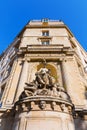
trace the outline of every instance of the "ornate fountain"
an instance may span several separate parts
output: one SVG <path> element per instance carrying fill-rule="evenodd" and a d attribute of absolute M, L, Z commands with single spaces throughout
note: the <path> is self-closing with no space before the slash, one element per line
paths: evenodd
<path fill-rule="evenodd" d="M 59 84 L 51 74 L 50 75 L 51 70 L 50 70 L 45 67 L 41 68 L 40 69 L 40 70 L 35 73 L 35 80 L 29 83 L 25 83 L 24 91 L 21 94 L 18 101 L 16 102 L 14 107 L 16 115 L 15 114 L 15 119 L 13 127 L 13 130 L 59 130 L 69 130 L 67 129 L 72 130 L 70 129 L 74 130 L 73 123 L 73 119 L 72 115 L 73 109 L 73 105 L 68 94 L 67 93 L 64 89 L 64 88 L 59 85 Z"/>

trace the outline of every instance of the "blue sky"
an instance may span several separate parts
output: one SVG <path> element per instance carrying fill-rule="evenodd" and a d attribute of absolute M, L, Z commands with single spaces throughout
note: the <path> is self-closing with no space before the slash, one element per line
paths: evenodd
<path fill-rule="evenodd" d="M 87 0 L 0 0 L 0 54 L 3 52 L 14 39 L 21 30 L 26 24 L 29 20 L 33 19 L 37 19 L 48 18 L 56 20 L 62 20 L 70 29 L 79 42 L 87 52 Z"/>

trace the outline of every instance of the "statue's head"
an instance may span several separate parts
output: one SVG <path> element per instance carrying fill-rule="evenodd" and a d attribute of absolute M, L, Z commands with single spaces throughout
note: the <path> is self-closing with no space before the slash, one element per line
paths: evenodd
<path fill-rule="evenodd" d="M 44 74 L 48 73 L 49 70 L 46 68 L 41 68 L 39 71 L 40 74 Z"/>
<path fill-rule="evenodd" d="M 40 107 L 41 109 L 45 109 L 46 105 L 46 102 L 45 101 L 41 101 L 40 103 Z"/>

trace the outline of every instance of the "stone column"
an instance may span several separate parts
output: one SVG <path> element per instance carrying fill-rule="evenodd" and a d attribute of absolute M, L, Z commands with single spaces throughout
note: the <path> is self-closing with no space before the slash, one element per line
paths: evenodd
<path fill-rule="evenodd" d="M 21 93 L 23 92 L 26 81 L 27 83 L 28 72 L 28 68 L 29 64 L 27 60 L 25 59 L 24 63 L 23 64 L 22 70 L 19 81 L 18 89 L 17 89 L 16 102 L 18 100 Z"/>
<path fill-rule="evenodd" d="M 68 89 L 70 85 L 69 77 L 69 73 L 67 71 L 68 67 L 66 63 L 67 61 L 64 60 L 61 62 L 62 66 L 62 70 L 63 80 L 63 84 L 64 88 L 68 91 Z"/>

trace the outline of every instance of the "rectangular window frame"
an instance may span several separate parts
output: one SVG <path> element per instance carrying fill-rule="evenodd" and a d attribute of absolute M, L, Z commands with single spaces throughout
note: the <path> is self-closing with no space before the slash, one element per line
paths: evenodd
<path fill-rule="evenodd" d="M 42 30 L 42 36 L 49 36 L 49 31 L 48 30 L 44 30 L 43 32 Z"/>
<path fill-rule="evenodd" d="M 47 39 L 41 41 L 42 45 L 49 45 L 50 43 L 51 42 Z"/>

